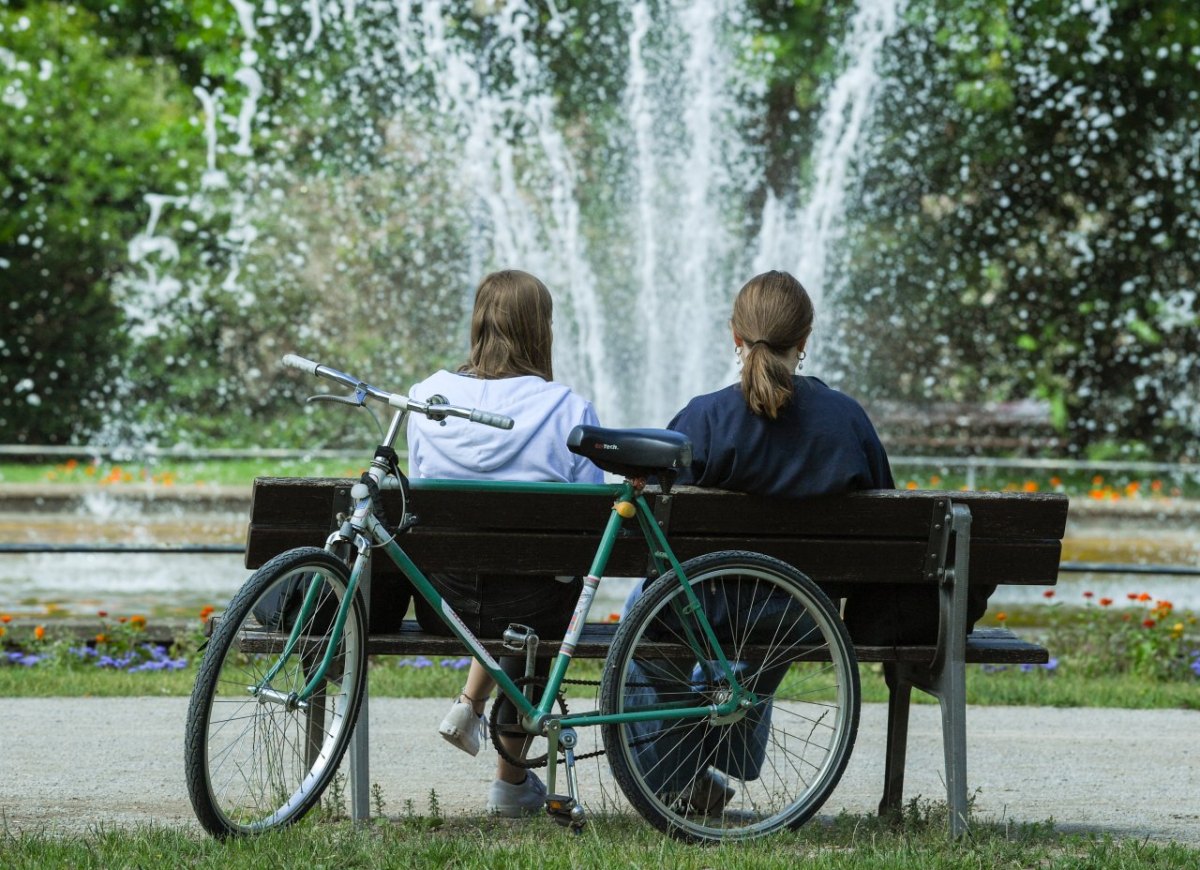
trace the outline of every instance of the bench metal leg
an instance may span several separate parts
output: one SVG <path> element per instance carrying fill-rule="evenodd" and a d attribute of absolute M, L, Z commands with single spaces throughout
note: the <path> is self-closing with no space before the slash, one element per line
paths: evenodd
<path fill-rule="evenodd" d="M 370 814 L 369 742 L 369 667 L 363 688 L 363 697 L 349 748 L 350 762 L 350 780 L 351 818 L 355 823 L 368 821 Z M 370 599 L 372 566 L 368 565 L 361 578 L 360 584 L 365 620 L 364 652 L 370 633 Z"/>
<path fill-rule="evenodd" d="M 950 814 L 950 835 L 956 839 L 966 833 L 968 825 L 968 807 L 966 777 L 967 764 L 966 755 L 966 725 L 965 666 L 961 661 L 947 664 L 945 672 L 941 675 L 938 695 L 941 711 L 946 777 L 947 796 Z"/>
<path fill-rule="evenodd" d="M 881 815 L 897 817 L 901 809 L 911 690 L 916 687 L 938 698 L 941 712 L 950 836 L 957 839 L 968 831 L 966 737 L 965 649 L 971 515 L 966 506 L 952 505 L 947 521 L 952 524 L 955 546 L 954 567 L 942 572 L 940 592 L 941 621 L 937 654 L 931 667 L 898 663 L 885 663 L 884 672 L 890 690 L 884 792 L 879 809 Z"/>

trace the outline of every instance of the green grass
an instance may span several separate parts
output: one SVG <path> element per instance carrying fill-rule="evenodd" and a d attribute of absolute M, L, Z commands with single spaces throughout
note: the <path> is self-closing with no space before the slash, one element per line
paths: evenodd
<path fill-rule="evenodd" d="M 1061 667 L 1053 673 L 1037 669 L 1027 673 L 1015 669 L 987 674 L 980 666 L 967 666 L 968 703 L 980 705 L 996 705 L 1146 709 L 1200 709 L 1200 680 L 1158 682 L 1130 675 L 1091 677 L 1073 674 Z M 187 696 L 195 679 L 195 657 L 187 668 L 176 672 L 127 673 L 89 668 L 73 668 L 0 666 L 0 697 L 64 697 Z M 438 660 L 427 668 L 400 667 L 396 658 L 375 659 L 370 673 L 370 687 L 373 697 L 451 698 L 461 689 L 466 671 L 441 666 Z M 861 665 L 860 670 L 864 702 L 886 703 L 887 691 L 878 665 Z M 574 663 L 568 676 L 573 679 L 599 680 L 599 665 L 597 661 L 581 660 Z M 594 686 L 568 686 L 567 699 L 593 696 Z M 914 703 L 936 703 L 932 697 L 916 691 L 913 696 Z"/>
<path fill-rule="evenodd" d="M 1181 845 L 1067 835 L 1056 832 L 1050 824 L 1022 825 L 975 824 L 969 837 L 957 843 L 946 838 L 943 812 L 937 804 L 912 805 L 897 828 L 868 816 L 846 816 L 811 823 L 796 831 L 746 843 L 717 846 L 691 846 L 664 837 L 639 819 L 628 816 L 598 817 L 577 837 L 541 819 L 519 822 L 479 818 L 442 819 L 439 815 L 393 807 L 388 819 L 357 827 L 345 822 L 304 822 L 293 828 L 256 837 L 220 842 L 189 831 L 163 828 L 103 829 L 84 834 L 0 833 L 2 865 L 13 870 L 53 867 L 91 868 L 178 867 L 227 869 L 232 867 L 395 868 L 421 867 L 490 868 L 592 867 L 683 868 L 839 867 L 854 870 L 923 870 L 966 867 L 1111 868 L 1194 868 L 1200 861 L 1200 851 Z"/>

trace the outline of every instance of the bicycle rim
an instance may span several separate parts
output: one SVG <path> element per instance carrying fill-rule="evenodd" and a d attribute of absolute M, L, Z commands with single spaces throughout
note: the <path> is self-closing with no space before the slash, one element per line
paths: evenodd
<path fill-rule="evenodd" d="M 652 824 L 671 835 L 690 840 L 744 839 L 799 825 L 812 816 L 836 786 L 854 745 L 860 706 L 858 674 L 853 649 L 833 605 L 816 584 L 790 566 L 761 554 L 730 552 L 698 557 L 682 566 L 720 645 L 742 684 L 756 693 L 760 702 L 720 722 L 712 716 L 603 726 L 603 737 L 615 778 L 629 801 Z M 719 658 L 694 617 L 682 613 L 688 601 L 673 571 L 649 587 L 622 621 L 601 685 L 601 702 L 606 713 L 631 712 L 670 702 L 690 707 L 719 704 L 729 696 L 729 685 L 718 664 Z M 697 639 L 703 654 L 692 653 Z"/>
<path fill-rule="evenodd" d="M 364 620 L 360 600 L 353 601 L 324 677 L 306 703 L 288 703 L 285 699 L 301 692 L 330 647 L 332 615 L 347 593 L 348 572 L 342 563 L 321 549 L 305 548 L 278 555 L 253 575 L 222 617 L 202 662 L 189 709 L 186 746 L 186 765 L 190 798 L 202 825 L 215 836 L 252 833 L 291 824 L 312 808 L 335 775 L 349 741 L 363 693 L 366 668 Z M 290 624 L 276 625 L 264 617 L 284 589 L 302 588 L 317 584 L 315 605 L 302 627 L 295 650 L 267 683 L 267 674 L 279 661 Z"/>

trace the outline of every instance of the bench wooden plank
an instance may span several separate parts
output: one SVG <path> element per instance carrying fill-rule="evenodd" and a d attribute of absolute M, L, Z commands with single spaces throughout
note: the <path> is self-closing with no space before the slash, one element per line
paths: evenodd
<path fill-rule="evenodd" d="M 839 595 L 840 584 L 869 582 L 928 583 L 923 567 L 933 505 L 948 497 L 972 507 L 973 584 L 1053 584 L 1056 580 L 1068 500 L 1057 494 L 959 493 L 879 491 L 799 502 L 682 487 L 671 496 L 670 539 L 681 559 L 725 549 L 753 549 L 790 562 Z M 405 538 L 405 547 L 417 564 L 430 571 L 477 571 L 491 573 L 561 573 L 568 564 L 582 573 L 590 563 L 609 505 L 596 496 L 511 494 L 493 491 L 453 492 L 420 489 L 418 480 L 413 502 L 421 522 Z M 258 479 L 246 549 L 246 567 L 258 567 L 273 555 L 297 545 L 322 546 L 335 508 L 334 491 L 347 491 L 351 481 L 335 479 Z M 628 536 L 617 542 L 607 573 L 611 576 L 643 576 L 647 557 L 640 537 Z M 384 492 L 385 501 L 398 517 L 401 508 L 398 492 Z M 379 577 L 396 576 L 393 568 L 379 560 Z"/>
<path fill-rule="evenodd" d="M 372 635 L 368 638 L 368 653 L 372 655 L 463 657 L 469 655 L 457 638 L 425 633 L 415 620 L 405 620 L 398 632 Z M 1039 645 L 1022 640 L 1007 629 L 978 629 L 967 637 L 966 663 L 1012 664 L 1027 663 L 1039 664 L 1048 662 L 1048 651 Z M 934 645 L 914 645 L 899 647 L 856 645 L 855 649 L 859 662 L 886 662 L 928 663 L 934 659 Z M 618 625 L 613 623 L 588 623 L 574 654 L 576 658 L 604 659 L 610 651 Z M 279 633 L 266 634 L 244 647 L 247 651 L 265 651 L 282 648 L 286 635 Z M 480 638 L 482 645 L 493 656 L 512 654 L 499 638 Z M 539 657 L 550 658 L 557 654 L 562 639 L 543 639 L 539 645 Z M 664 657 L 669 657 L 674 645 L 664 644 Z M 745 658 L 754 659 L 753 649 L 749 647 Z"/>

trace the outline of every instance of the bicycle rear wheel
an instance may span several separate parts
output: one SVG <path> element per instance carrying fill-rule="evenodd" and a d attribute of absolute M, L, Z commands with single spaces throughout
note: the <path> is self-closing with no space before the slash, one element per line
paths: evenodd
<path fill-rule="evenodd" d="M 603 739 L 615 779 L 636 810 L 662 831 L 686 840 L 745 839 L 800 825 L 814 814 L 837 785 L 852 750 L 859 720 L 860 691 L 856 657 L 836 609 L 815 583 L 791 566 L 761 554 L 729 551 L 700 556 L 683 564 L 684 572 L 740 684 L 757 694 L 757 702 L 726 717 L 668 718 L 602 727 Z M 705 637 L 673 570 L 651 585 L 629 611 L 615 637 L 600 688 L 604 713 L 630 713 L 666 705 L 693 707 L 721 704 L 731 692 L 710 642 Z"/>
<path fill-rule="evenodd" d="M 330 645 L 333 617 L 348 588 L 348 570 L 342 562 L 319 548 L 298 548 L 275 557 L 253 574 L 222 614 L 203 658 L 189 706 L 185 743 L 185 766 L 189 795 L 199 821 L 208 832 L 219 837 L 260 832 L 294 823 L 315 805 L 334 776 L 348 744 L 363 695 L 366 674 L 365 621 L 361 598 L 356 594 L 323 680 L 305 703 L 295 698 L 318 668 Z M 296 648 L 267 684 L 266 675 L 279 662 L 286 638 L 298 615 L 297 599 L 310 584 L 317 584 L 315 605 L 302 626 Z M 280 605 L 284 601 L 292 602 L 290 613 Z"/>

